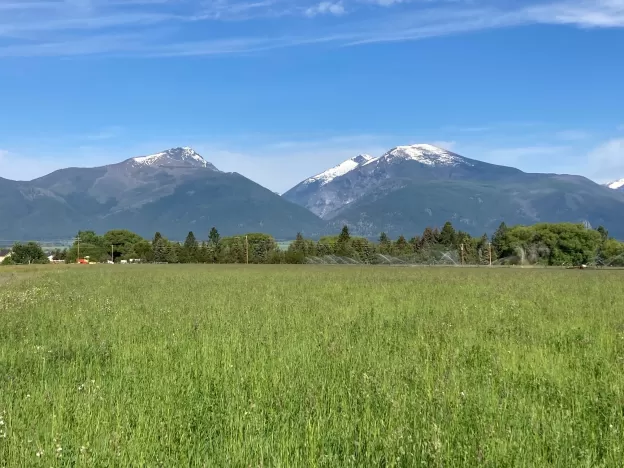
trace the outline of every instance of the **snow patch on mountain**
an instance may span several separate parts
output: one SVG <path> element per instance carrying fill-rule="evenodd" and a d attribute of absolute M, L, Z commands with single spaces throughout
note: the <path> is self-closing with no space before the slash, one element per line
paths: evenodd
<path fill-rule="evenodd" d="M 466 159 L 448 151 L 430 144 L 418 144 L 409 146 L 399 146 L 389 151 L 379 158 L 369 161 L 365 165 L 381 162 L 392 163 L 411 160 L 430 166 L 455 166 L 461 164 L 471 165 Z"/>
<path fill-rule="evenodd" d="M 132 161 L 138 164 L 148 166 L 157 166 L 174 162 L 182 162 L 197 167 L 213 167 L 190 147 L 182 147 L 180 148 L 174 148 L 154 154 L 145 156 L 132 158 Z"/>
<path fill-rule="evenodd" d="M 620 189 L 624 187 L 624 178 L 617 181 L 615 181 L 609 184 L 607 184 L 607 187 L 615 190 Z"/>
<path fill-rule="evenodd" d="M 320 182 L 320 187 L 327 184 L 336 178 L 344 175 L 359 167 L 360 165 L 365 164 L 374 159 L 372 156 L 366 154 L 362 154 L 345 161 L 338 165 L 322 173 L 316 175 L 306 180 L 304 184 L 308 185 L 316 182 Z"/>

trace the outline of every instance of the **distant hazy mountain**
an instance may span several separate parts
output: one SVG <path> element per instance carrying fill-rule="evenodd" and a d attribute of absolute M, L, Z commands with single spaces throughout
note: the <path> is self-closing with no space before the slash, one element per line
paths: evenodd
<path fill-rule="evenodd" d="M 335 230 L 344 223 L 349 224 L 361 235 L 376 236 L 382 230 L 392 235 L 414 235 L 428 226 L 441 226 L 449 219 L 458 227 L 475 235 L 494 231 L 502 220 L 509 224 L 545 222 L 584 222 L 596 226 L 603 224 L 614 234 L 624 238 L 624 194 L 599 185 L 581 176 L 525 173 L 517 169 L 473 160 L 431 145 L 422 144 L 394 148 L 378 158 L 369 158 L 345 163 L 302 182 L 284 194 L 284 198 L 304 206 L 329 221 L 329 229 Z"/>
<path fill-rule="evenodd" d="M 31 238 L 54 238 L 74 235 L 80 228 L 101 231 L 117 228 L 127 228 L 149 237 L 157 230 L 173 238 L 183 239 L 190 229 L 200 238 L 206 237 L 209 229 L 215 225 L 224 235 L 255 231 L 267 232 L 279 238 L 292 238 L 299 230 L 313 236 L 322 231 L 324 224 L 317 216 L 236 173 L 223 173 L 190 148 L 175 148 L 155 154 L 129 159 L 120 163 L 94 168 L 71 168 L 63 169 L 29 182 L 16 182 L 0 178 L 0 238 L 12 239 Z"/>

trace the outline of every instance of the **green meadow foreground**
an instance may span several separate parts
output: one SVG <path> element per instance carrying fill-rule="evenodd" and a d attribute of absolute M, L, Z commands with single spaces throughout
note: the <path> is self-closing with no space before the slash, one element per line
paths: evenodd
<path fill-rule="evenodd" d="M 525 467 L 622 466 L 624 448 L 624 271 L 356 267 L 130 266 L 0 268 L 0 467 L 73 466 L 165 467 L 350 466 L 521 466 Z"/>

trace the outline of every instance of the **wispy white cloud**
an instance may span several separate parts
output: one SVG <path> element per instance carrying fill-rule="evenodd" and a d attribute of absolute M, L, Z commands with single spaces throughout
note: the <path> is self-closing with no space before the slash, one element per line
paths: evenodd
<path fill-rule="evenodd" d="M 320 2 L 309 0 L 224 0 L 208 1 L 174 0 L 88 0 L 19 2 L 11 0 L 0 2 L 0 56 L 119 54 L 150 56 L 236 54 L 276 48 L 325 43 L 340 46 L 385 42 L 416 40 L 488 29 L 511 27 L 532 24 L 552 24 L 599 28 L 624 27 L 624 0 L 532 0 L 520 5 L 501 0 L 441 1 L 414 2 L 391 0 L 329 0 Z M 245 25 L 233 25 L 226 29 L 201 26 L 193 36 L 199 38 L 192 41 L 184 39 L 185 24 L 198 24 L 218 21 L 253 21 L 255 34 L 250 36 Z M 315 17 L 314 26 L 302 28 L 298 17 Z M 328 15 L 344 17 L 338 22 L 323 20 Z M 129 35 L 134 38 L 122 45 L 118 38 Z M 262 30 L 264 19 L 271 20 L 270 29 Z M 370 13 L 370 7 L 380 7 L 377 13 Z"/>
<path fill-rule="evenodd" d="M 313 17 L 319 15 L 324 15 L 329 14 L 338 16 L 345 14 L 345 9 L 342 2 L 323 1 L 306 9 L 306 16 Z"/>
<path fill-rule="evenodd" d="M 525 9 L 528 18 L 536 22 L 551 24 L 565 24 L 574 25 L 582 27 L 594 27 L 598 28 L 603 27 L 611 28 L 624 26 L 624 2 L 621 0 L 570 0 L 558 2 L 533 5 Z"/>
<path fill-rule="evenodd" d="M 624 138 L 614 138 L 603 143 L 598 146 L 589 153 L 587 172 L 589 176 L 594 178 L 599 181 L 606 183 L 624 177 Z"/>
<path fill-rule="evenodd" d="M 601 142 L 592 137 L 586 143 L 562 144 L 553 131 L 549 139 L 539 140 L 536 145 L 519 129 L 514 145 L 508 135 L 460 133 L 456 139 L 437 139 L 434 130 L 423 136 L 392 134 L 359 133 L 336 135 L 322 133 L 308 134 L 285 134 L 240 133 L 229 135 L 182 135 L 178 133 L 154 138 L 124 138 L 133 133 L 128 129 L 111 126 L 79 134 L 45 139 L 12 148 L 5 145 L 0 152 L 0 174 L 5 178 L 27 180 L 44 175 L 56 169 L 72 166 L 91 167 L 118 162 L 131 157 L 148 154 L 175 146 L 190 145 L 221 170 L 239 173 L 277 192 L 283 192 L 302 180 L 361 153 L 379 156 L 394 146 L 419 143 L 431 143 L 471 158 L 497 164 L 510 166 L 531 172 L 547 172 L 581 174 L 600 182 L 605 182 L 624 177 L 624 138 L 617 137 Z M 124 132 L 123 141 L 116 137 Z"/>
<path fill-rule="evenodd" d="M 390 6 L 405 2 L 405 0 L 364 0 L 368 3 L 375 4 L 381 6 Z"/>

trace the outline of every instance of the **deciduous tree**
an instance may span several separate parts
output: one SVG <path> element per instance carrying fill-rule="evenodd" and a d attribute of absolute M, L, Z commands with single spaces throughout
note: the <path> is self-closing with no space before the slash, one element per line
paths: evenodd
<path fill-rule="evenodd" d="M 13 245 L 11 257 L 12 261 L 17 264 L 42 264 L 49 263 L 49 261 L 40 245 L 35 242 L 28 242 L 26 243 L 17 243 Z"/>

